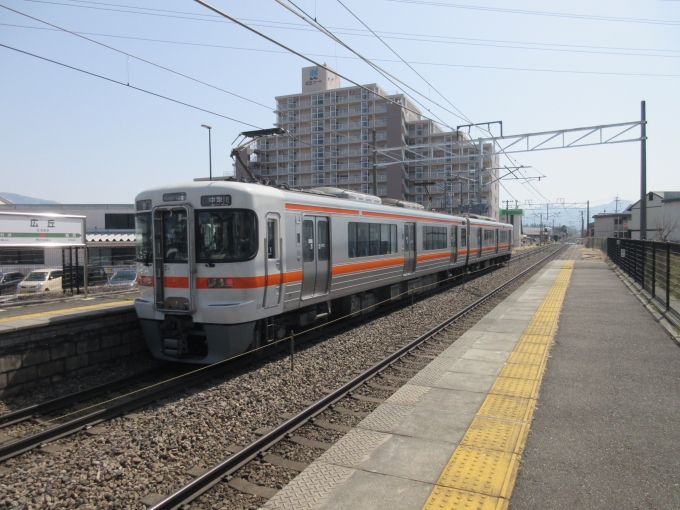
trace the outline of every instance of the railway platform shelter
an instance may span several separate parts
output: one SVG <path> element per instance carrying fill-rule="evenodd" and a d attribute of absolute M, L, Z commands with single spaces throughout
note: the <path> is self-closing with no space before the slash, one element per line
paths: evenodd
<path fill-rule="evenodd" d="M 493 310 L 266 503 L 263 509 L 353 509 L 372 510 L 469 509 L 680 508 L 680 426 L 680 350 L 675 329 L 664 329 L 621 278 L 603 260 L 579 260 L 579 248 L 575 245 L 561 259 L 552 262 Z"/>

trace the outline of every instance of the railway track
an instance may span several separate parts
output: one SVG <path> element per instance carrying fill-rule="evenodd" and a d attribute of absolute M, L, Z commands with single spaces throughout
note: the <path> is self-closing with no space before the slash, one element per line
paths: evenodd
<path fill-rule="evenodd" d="M 150 510 L 170 510 L 190 503 L 225 478 L 230 481 L 230 485 L 238 490 L 265 498 L 277 491 L 270 488 L 258 486 L 242 478 L 229 479 L 240 469 L 257 459 L 270 461 L 265 463 L 299 471 L 303 469 L 304 464 L 269 455 L 265 452 L 283 441 L 291 440 L 303 446 L 324 450 L 328 447 L 322 442 L 292 436 L 294 432 L 311 422 L 327 430 L 346 431 L 350 428 L 317 419 L 320 414 L 330 409 L 345 414 L 353 414 L 358 417 L 362 416 L 361 412 L 338 406 L 339 402 L 349 396 L 357 400 L 379 404 L 386 399 L 357 393 L 360 388 L 368 387 L 379 392 L 394 392 L 399 386 L 387 386 L 369 382 L 380 375 L 397 368 L 396 363 L 400 361 L 407 366 L 402 370 L 403 376 L 396 375 L 388 376 L 388 380 L 405 383 L 451 342 L 440 349 L 421 349 L 424 345 L 452 327 L 456 322 L 472 313 L 493 297 L 549 260 L 558 257 L 567 247 L 562 247 L 555 250 L 548 250 L 548 255 L 428 331 L 399 349 L 337 388 L 328 392 L 325 396 L 292 416 L 272 430 L 264 431 L 259 439 L 241 448 L 232 449 L 232 454 L 153 506 Z M 411 354 L 412 360 L 404 359 Z"/>
<path fill-rule="evenodd" d="M 92 427 L 112 418 L 123 415 L 131 411 L 202 383 L 209 379 L 222 376 L 265 356 L 271 356 L 286 349 L 287 345 L 282 344 L 277 347 L 264 349 L 256 356 L 244 356 L 230 362 L 206 367 L 173 377 L 169 379 L 104 402 L 102 407 L 89 406 L 79 412 L 77 417 L 62 423 L 59 419 L 45 420 L 43 415 L 73 406 L 73 402 L 101 397 L 109 392 L 118 390 L 131 383 L 139 383 L 138 376 L 121 379 L 87 390 L 0 416 L 0 427 L 8 427 L 39 415 L 47 428 L 37 433 L 0 446 L 0 460 L 5 460 L 37 447 L 41 447 L 50 442 Z M 412 363 L 410 367 L 392 368 L 392 381 L 406 380 L 416 367 Z M 514 258 L 513 263 L 545 251 L 551 251 L 552 247 L 545 247 L 527 252 Z M 384 316 L 394 308 L 409 306 L 403 300 L 390 307 L 383 307 L 375 314 Z M 451 289 L 451 285 L 418 295 L 418 300 L 423 299 L 435 292 Z M 354 327 L 352 322 L 345 322 L 341 327 L 347 329 Z M 299 345 L 309 340 L 302 336 L 298 336 Z M 373 390 L 382 391 L 391 391 L 384 386 Z M 360 323 L 369 317 L 365 316 L 355 321 Z M 486 274 L 490 270 L 484 270 L 479 274 Z M 383 369 L 383 377 L 389 376 Z M 310 420 L 306 418 L 299 426 Z"/>

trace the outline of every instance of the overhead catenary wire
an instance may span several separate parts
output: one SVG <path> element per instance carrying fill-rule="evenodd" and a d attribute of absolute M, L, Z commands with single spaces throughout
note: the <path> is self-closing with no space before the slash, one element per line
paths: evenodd
<path fill-rule="evenodd" d="M 640 48 L 554 43 L 542 43 L 527 41 L 520 41 L 459 37 L 405 32 L 375 31 L 384 38 L 419 42 L 457 44 L 464 44 L 505 48 L 552 51 L 571 51 L 582 53 L 596 53 L 608 55 L 619 55 L 661 57 L 666 55 L 653 55 L 634 53 L 589 52 L 584 49 L 635 51 L 647 51 L 680 54 L 680 50 L 656 48 Z M 82 0 L 70 0 L 75 2 L 132 9 L 136 11 L 104 9 L 131 14 L 165 16 L 158 13 L 182 14 L 201 17 L 201 19 L 179 16 L 171 16 L 177 18 L 198 21 L 217 21 L 221 23 L 228 23 L 219 16 L 210 14 L 200 14 L 183 11 L 170 10 Z M 250 18 L 239 18 L 245 21 L 253 22 L 254 26 L 310 32 L 316 31 L 308 28 L 303 24 Z M 371 33 L 362 30 L 345 27 L 328 26 L 339 34 L 366 37 L 372 37 Z M 89 5 L 77 5 L 45 0 L 23 0 L 29 2 L 88 9 L 103 9 Z M 502 46 L 503 43 L 530 46 L 549 46 L 547 47 L 528 48 L 521 46 Z M 680 55 L 668 55 L 674 58 L 680 57 Z M 570 50 L 566 48 L 577 48 L 577 50 Z M 480 43 L 495 43 L 489 45 Z M 146 13 L 141 11 L 155 11 Z M 204 17 L 215 19 L 202 19 Z M 258 23 L 268 23 L 263 25 Z"/>
<path fill-rule="evenodd" d="M 357 82 L 335 71 L 324 64 L 319 63 L 307 56 L 289 47 L 267 35 L 257 30 L 226 13 L 214 7 L 202 0 L 194 0 L 194 1 L 219 14 L 248 30 L 280 47 L 290 52 L 311 63 L 348 81 L 361 89 L 366 91 L 388 101 L 388 102 L 414 114 L 426 118 L 422 113 L 414 110 L 386 96 L 376 92 Z"/>
<path fill-rule="evenodd" d="M 680 26 L 680 20 L 664 20 L 620 17 L 569 13 L 526 10 L 481 6 L 457 4 L 424 0 L 385 0 L 390 2 L 449 8 L 472 10 L 539 16 L 565 18 L 592 20 L 599 21 L 618 22 L 676 26 Z"/>
<path fill-rule="evenodd" d="M 258 129 L 264 129 L 259 126 L 231 117 L 203 108 L 159 94 L 149 90 L 138 87 L 101 75 L 73 66 L 29 52 L 10 46 L 0 43 L 0 46 L 13 51 L 61 66 L 73 70 L 113 83 L 163 99 L 200 111 L 251 127 Z"/>
<path fill-rule="evenodd" d="M 410 109 L 404 106 L 400 105 L 399 106 L 405 109 L 410 110 Z M 306 145 L 311 145 L 306 143 L 300 140 L 300 142 Z M 357 83 L 354 83 L 358 86 L 364 88 L 366 87 L 363 87 Z M 197 3 L 206 4 L 203 2 L 199 2 Z M 245 124 L 249 125 L 253 125 L 251 124 L 245 123 Z M 352 81 L 347 78 L 344 78 L 349 80 L 347 81 Z M 182 102 L 176 101 L 174 102 L 178 102 L 180 103 Z M 392 158 L 390 159 L 395 159 L 396 161 L 396 158 Z M 318 63 L 311 61 L 316 64 Z M 257 33 L 260 33 L 256 31 L 254 31 Z M 389 102 L 389 98 L 385 98 L 388 99 Z M 413 113 L 417 113 L 419 112 L 415 112 Z M 267 38 L 266 35 L 265 38 Z M 121 52 L 124 53 L 126 52 Z M 320 66 L 323 67 L 325 66 Z M 105 44 L 104 46 L 106 46 Z M 226 92 L 228 92 L 227 90 Z M 377 95 L 379 95 L 378 93 Z M 190 104 L 189 106 L 191 106 Z M 225 117 L 226 119 L 226 116 Z"/>
<path fill-rule="evenodd" d="M 680 74 L 611 72 L 605 71 L 589 71 L 509 67 L 456 64 L 440 62 L 408 61 L 409 64 L 425 65 L 429 66 L 480 69 L 504 71 L 547 73 L 616 76 L 645 77 L 659 77 L 678 78 Z M 248 51 L 286 55 L 290 55 L 288 51 L 283 51 L 212 44 L 138 37 L 126 36 L 115 34 L 97 33 L 93 32 L 73 31 L 78 34 L 150 42 L 224 49 L 242 51 Z M 310 53 L 308 55 L 317 57 L 350 60 L 359 60 L 358 57 Z M 6 23 L 0 23 L 0 26 L 5 26 L 37 30 L 53 30 L 45 27 L 36 27 Z M 396 63 L 400 62 L 399 60 L 371 58 L 371 60 L 378 62 Z"/>
<path fill-rule="evenodd" d="M 428 97 L 412 87 L 371 61 L 371 60 L 365 57 L 345 43 L 322 25 L 318 21 L 310 19 L 299 7 L 295 6 L 301 13 L 297 12 L 281 0 L 274 0 L 279 4 L 308 23 L 333 40 L 341 45 L 348 50 L 353 53 L 396 86 L 399 87 L 394 81 L 398 82 L 403 86 L 409 89 L 424 98 Z M 436 117 L 439 122 L 448 127 L 453 131 L 456 129 L 431 112 L 429 113 Z M 446 111 L 463 120 L 468 120 L 438 104 L 433 102 L 435 104 Z M 421 106 L 425 110 L 430 110 L 414 97 L 410 96 L 412 100 Z M 289 2 L 295 5 L 291 0 Z"/>
<path fill-rule="evenodd" d="M 340 0 L 336 1 L 341 5 L 358 21 L 368 30 L 396 56 L 405 64 L 436 92 L 463 117 L 462 118 L 468 122 L 472 123 L 472 121 L 434 86 L 411 65 L 407 62 L 389 45 L 378 35 L 361 19 Z"/>
<path fill-rule="evenodd" d="M 44 24 L 48 25 L 56 30 L 65 32 L 106 48 L 108 49 L 136 59 L 145 63 L 182 77 L 241 99 L 265 108 L 270 111 L 275 112 L 272 108 L 264 104 L 203 81 L 190 76 L 160 65 L 145 59 L 111 46 L 89 38 L 82 35 L 46 21 L 11 8 L 4 5 L 0 4 L 1 7 Z M 296 138 L 299 143 L 310 146 L 313 145 Z M 342 134 L 336 131 L 328 130 L 337 134 Z M 394 156 L 389 155 L 387 156 L 397 160 Z M 257 127 L 251 124 L 246 124 L 250 126 Z"/>

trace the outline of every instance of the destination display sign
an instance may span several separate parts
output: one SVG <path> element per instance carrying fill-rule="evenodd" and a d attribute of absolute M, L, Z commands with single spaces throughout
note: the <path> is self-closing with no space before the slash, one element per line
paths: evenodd
<path fill-rule="evenodd" d="M 54 214 L 8 213 L 0 213 L 0 248 L 11 247 L 39 246 L 52 247 L 85 246 L 85 216 L 67 216 Z"/>

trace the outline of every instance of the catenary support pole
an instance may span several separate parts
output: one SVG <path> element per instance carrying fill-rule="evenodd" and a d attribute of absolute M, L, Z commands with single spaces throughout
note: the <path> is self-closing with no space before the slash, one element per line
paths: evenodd
<path fill-rule="evenodd" d="M 647 236 L 647 216 L 646 197 L 647 193 L 646 186 L 646 104 L 644 100 L 641 103 L 641 177 L 640 204 L 640 239 L 645 240 Z"/>

